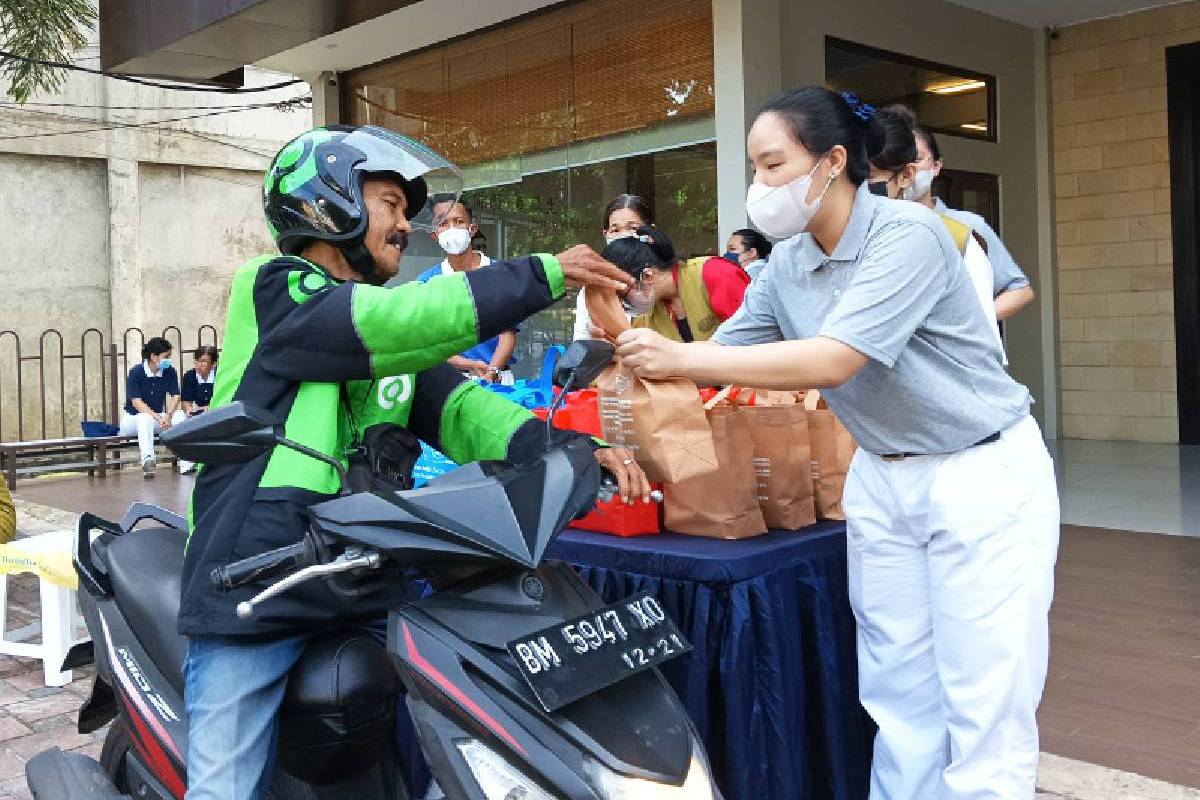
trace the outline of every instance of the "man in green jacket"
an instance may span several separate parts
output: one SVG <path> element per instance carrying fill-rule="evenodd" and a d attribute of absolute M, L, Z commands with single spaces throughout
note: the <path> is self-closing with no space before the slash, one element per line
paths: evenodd
<path fill-rule="evenodd" d="M 352 404 L 375 394 L 390 416 L 458 461 L 533 458 L 544 448 L 544 428 L 526 412 L 466 381 L 443 363 L 452 355 L 509 328 L 559 299 L 568 283 L 626 290 L 629 279 L 587 247 L 496 263 L 486 269 L 388 288 L 382 284 L 396 275 L 411 230 L 434 225 L 427 203 L 431 186 L 457 194 L 462 182 L 452 165 L 423 146 L 385 129 L 322 127 L 297 137 L 278 153 L 264 179 L 264 210 L 281 255 L 257 258 L 238 269 L 232 281 L 222 358 L 211 407 L 239 401 L 269 410 L 283 420 L 288 438 L 342 459 L 351 441 Z M 285 448 L 277 448 L 247 463 L 202 466 L 193 494 L 178 627 L 190 639 L 185 671 L 185 702 L 189 718 L 188 799 L 236 800 L 261 797 L 269 785 L 278 709 L 289 672 L 311 636 L 330 624 L 381 619 L 387 609 L 357 600 L 351 608 L 320 581 L 309 582 L 258 606 L 250 620 L 237 619 L 235 607 L 262 587 L 220 593 L 208 579 L 212 568 L 299 541 L 307 528 L 306 507 L 334 496 L 340 485 L 332 467 Z M 626 450 L 597 449 L 597 460 L 619 478 L 623 498 L 649 497 L 648 483 Z"/>

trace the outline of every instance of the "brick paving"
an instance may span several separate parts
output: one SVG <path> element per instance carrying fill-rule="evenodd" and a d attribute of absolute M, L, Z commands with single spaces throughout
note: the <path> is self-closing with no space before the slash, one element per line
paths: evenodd
<path fill-rule="evenodd" d="M 98 757 L 106 729 L 85 736 L 76 731 L 76 715 L 90 689 L 93 672 L 90 667 L 75 670 L 73 683 L 61 688 L 43 686 L 41 664 L 35 660 L 0 656 L 0 800 L 31 797 L 25 786 L 24 771 L 26 760 L 53 746 Z M 1080 761 L 1043 754 L 1037 800 L 1200 800 L 1200 790 L 1158 781 Z M 18 519 L 18 537 L 74 527 L 76 514 L 14 497 Z M 35 622 L 39 603 L 37 581 L 33 575 L 9 576 L 8 630 Z M 40 501 L 57 503 L 77 511 L 87 492 L 66 479 L 56 486 L 39 480 L 21 488 Z M 130 481 L 131 486 L 144 494 L 137 499 L 175 507 L 175 495 L 183 491 L 182 479 L 172 474 L 156 482 Z M 119 517 L 116 505 L 128 502 L 129 492 L 110 489 L 129 489 L 110 479 L 106 487 L 114 506 L 109 515 Z"/>
<path fill-rule="evenodd" d="M 31 798 L 25 784 L 24 768 L 28 759 L 53 746 L 66 750 L 76 750 L 98 757 L 106 729 L 90 734 L 79 734 L 76 729 L 77 712 L 90 691 L 93 672 L 91 667 L 74 670 L 72 683 L 63 687 L 45 687 L 41 662 L 33 659 L 0 656 L 0 798 Z M 40 602 L 37 577 L 31 575 L 9 575 L 7 630 L 18 629 L 37 621 Z M 27 503 L 17 499 L 18 537 L 24 537 L 74 526 L 75 515 L 48 507 Z"/>

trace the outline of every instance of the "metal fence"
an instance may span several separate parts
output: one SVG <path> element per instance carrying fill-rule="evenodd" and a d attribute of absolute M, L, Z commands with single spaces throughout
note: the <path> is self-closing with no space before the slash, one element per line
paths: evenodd
<path fill-rule="evenodd" d="M 106 342 L 106 335 L 97 328 L 88 328 L 79 337 L 76 351 L 69 353 L 66 338 L 56 329 L 45 330 L 37 338 L 36 347 L 25 343 L 14 330 L 0 331 L 0 441 L 26 441 L 82 435 L 80 423 L 85 420 L 106 421 L 115 425 L 119 424 L 126 375 L 131 366 L 139 362 L 146 335 L 140 328 L 129 328 L 120 336 L 120 342 Z M 182 330 L 170 325 L 160 334 L 175 347 L 174 359 L 180 375 L 191 366 L 192 354 L 201 345 L 219 345 L 216 327 L 205 324 L 196 329 L 194 342 L 184 343 Z"/>

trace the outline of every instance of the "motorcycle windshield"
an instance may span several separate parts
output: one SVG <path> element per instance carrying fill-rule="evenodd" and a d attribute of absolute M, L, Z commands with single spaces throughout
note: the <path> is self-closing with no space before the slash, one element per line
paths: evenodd
<path fill-rule="evenodd" d="M 529 569 L 540 563 L 547 547 L 572 518 L 589 508 L 598 491 L 600 472 L 587 442 L 578 441 L 547 452 L 544 457 L 528 465 L 511 465 L 499 462 L 476 462 L 431 481 L 422 489 L 398 492 L 361 493 L 315 505 L 310 510 L 315 523 L 324 531 L 340 539 L 378 549 L 400 563 L 416 566 L 441 561 L 504 561 Z"/>

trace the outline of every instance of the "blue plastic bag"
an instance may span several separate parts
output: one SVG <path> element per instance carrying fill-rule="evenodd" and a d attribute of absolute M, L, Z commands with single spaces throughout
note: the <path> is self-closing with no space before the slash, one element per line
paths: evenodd
<path fill-rule="evenodd" d="M 554 398 L 553 376 L 554 368 L 566 348 L 561 345 L 555 345 L 548 349 L 545 354 L 541 371 L 538 378 L 529 380 L 525 379 L 518 379 L 510 387 L 478 379 L 479 384 L 489 391 L 498 394 L 527 409 L 545 408 L 550 405 Z"/>
<path fill-rule="evenodd" d="M 422 454 L 414 465 L 412 473 L 414 488 L 420 488 L 434 478 L 458 468 L 456 463 L 439 451 L 421 441 Z"/>

